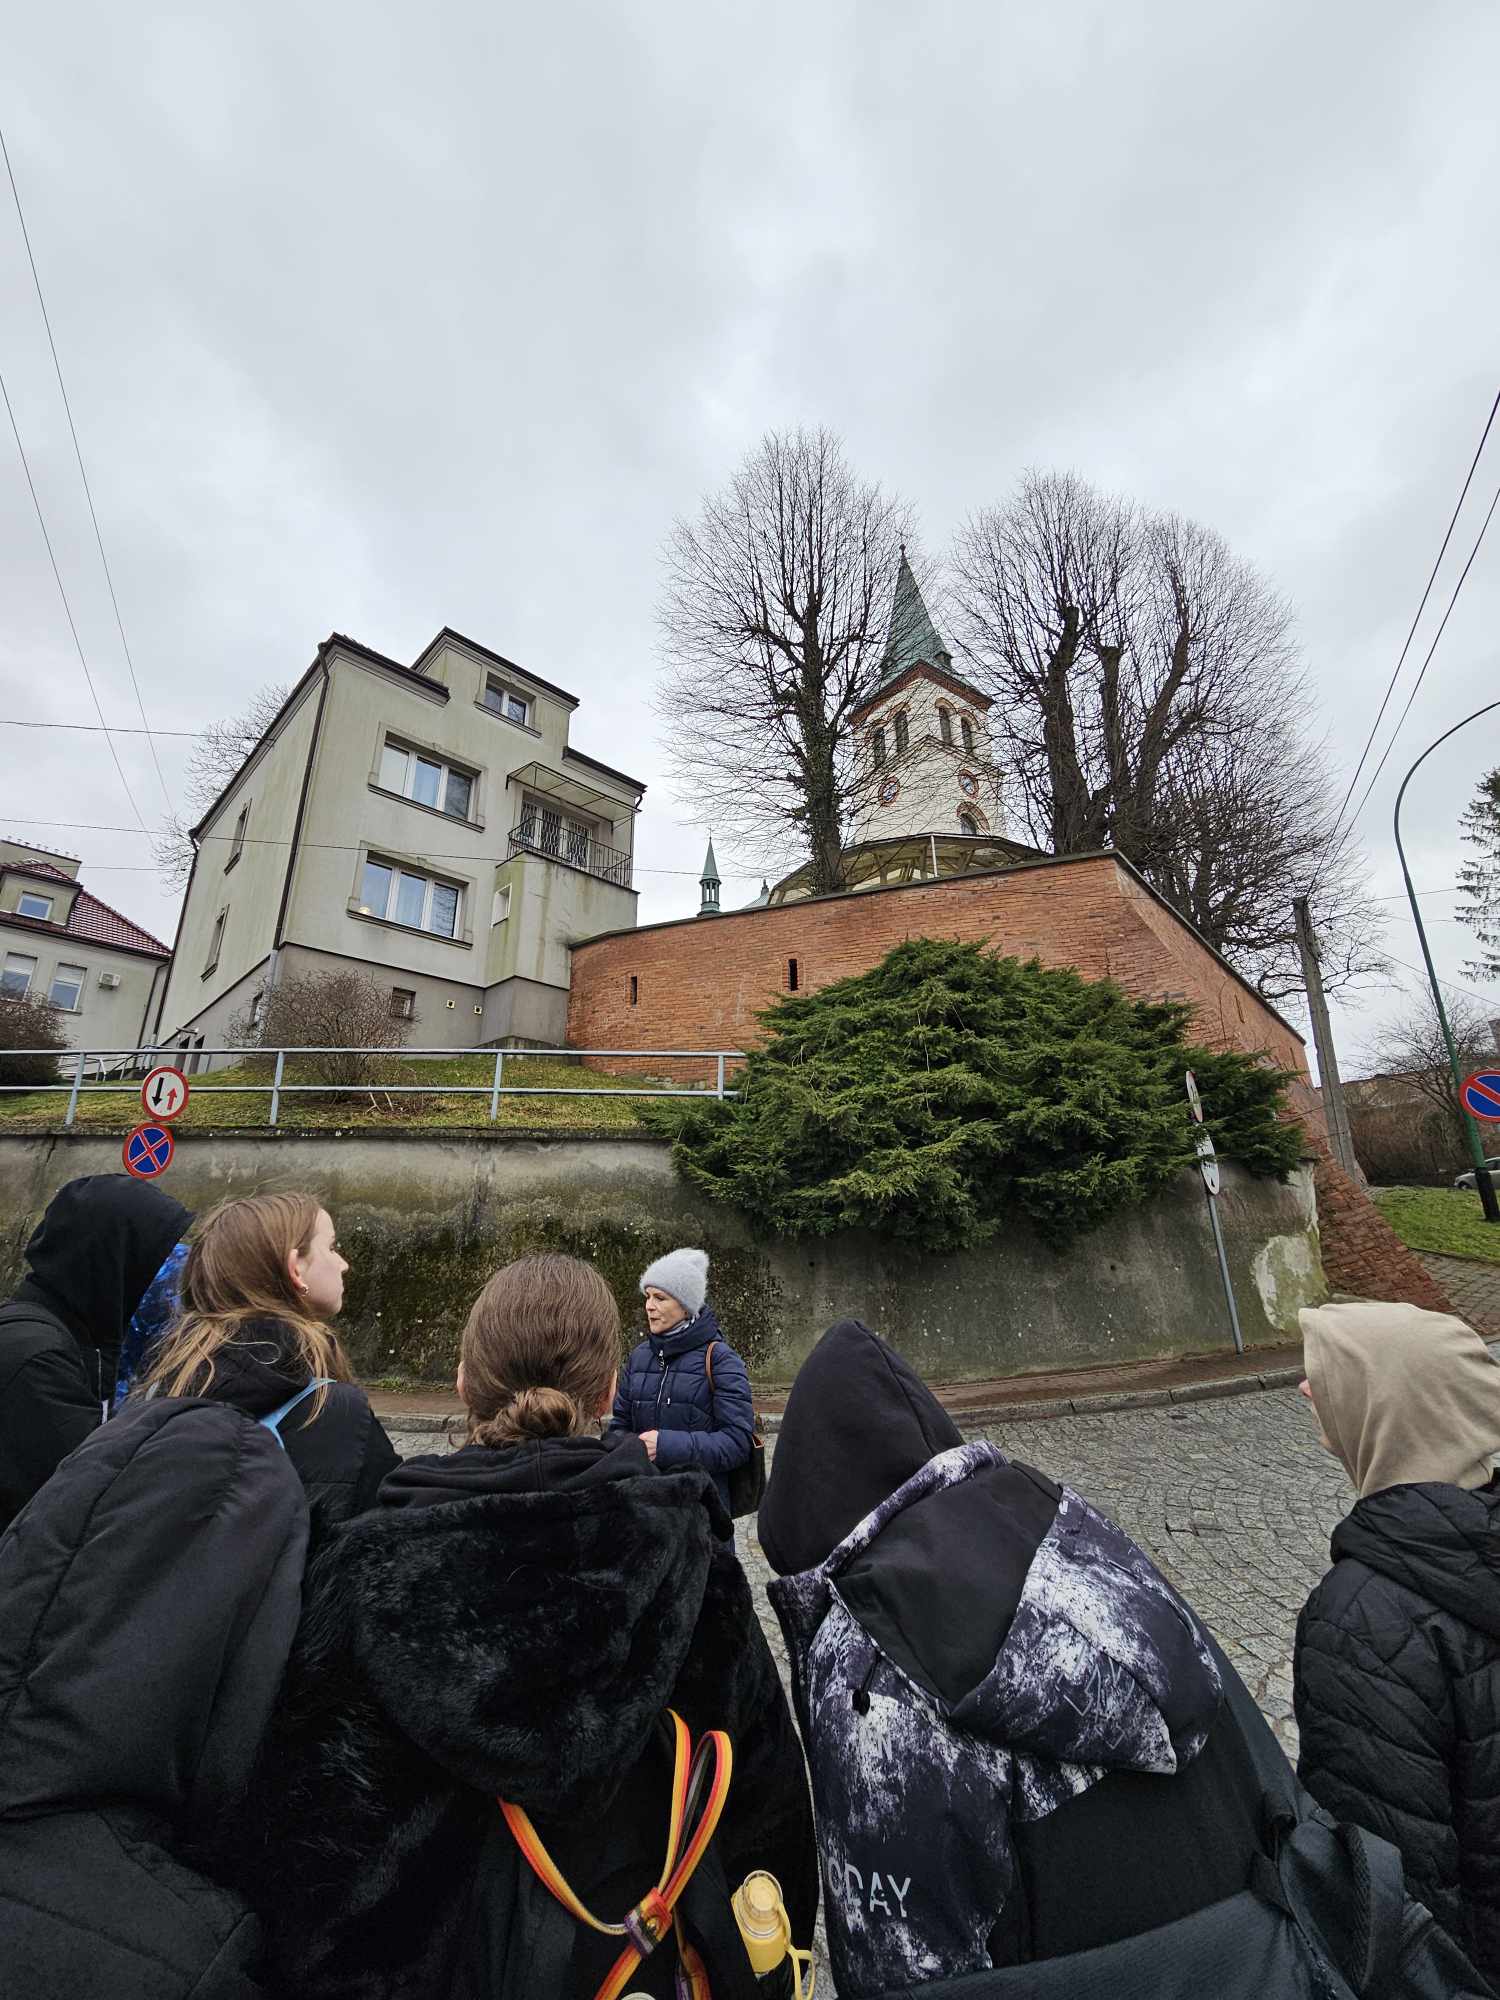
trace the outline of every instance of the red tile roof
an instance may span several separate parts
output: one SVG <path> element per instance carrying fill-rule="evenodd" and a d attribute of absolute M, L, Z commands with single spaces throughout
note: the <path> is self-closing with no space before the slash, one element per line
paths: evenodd
<path fill-rule="evenodd" d="M 15 912 L 0 913 L 0 922 L 45 934 L 63 935 L 120 950 L 163 958 L 169 957 L 171 948 L 78 885 L 75 879 L 46 862 L 0 863 L 0 872 L 15 871 L 57 881 L 78 890 L 68 919 L 61 927 L 51 920 L 25 917 Z"/>

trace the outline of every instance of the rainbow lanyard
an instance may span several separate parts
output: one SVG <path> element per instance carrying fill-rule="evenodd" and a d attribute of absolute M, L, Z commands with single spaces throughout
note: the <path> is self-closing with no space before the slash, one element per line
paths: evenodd
<path fill-rule="evenodd" d="M 675 1739 L 671 1811 L 665 1862 L 659 1881 L 619 1924 L 603 1923 L 586 1908 L 556 1866 L 524 1809 L 501 1800 L 497 1801 L 517 1845 L 539 1880 L 574 1918 L 600 1934 L 627 1939 L 627 1944 L 596 1995 L 596 2000 L 618 2000 L 638 1966 L 672 1930 L 675 1934 L 679 1960 L 676 1982 L 679 2000 L 713 2000 L 701 1957 L 686 1940 L 675 1906 L 702 1858 L 721 1818 L 732 1775 L 732 1746 L 726 1732 L 708 1731 L 695 1748 L 687 1726 L 675 1711 L 667 1711 Z M 684 1831 L 697 1810 L 697 1817 L 685 1842 Z"/>

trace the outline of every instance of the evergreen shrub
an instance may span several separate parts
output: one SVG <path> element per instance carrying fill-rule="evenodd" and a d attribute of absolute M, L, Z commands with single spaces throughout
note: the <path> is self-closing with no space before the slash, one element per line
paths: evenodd
<path fill-rule="evenodd" d="M 651 1128 L 672 1138 L 677 1172 L 696 1189 L 745 1209 L 768 1230 L 793 1237 L 850 1228 L 872 1229 L 935 1252 L 981 1245 L 1021 1215 L 1054 1247 L 1162 1188 L 1196 1157 L 1183 1071 L 1195 1071 L 1216 1148 L 1256 1174 L 1286 1178 L 1304 1150 L 1300 1126 L 1280 1115 L 1288 1075 L 1250 1056 L 1208 1050 L 1189 1043 L 1187 1006 L 1134 1002 L 1112 983 L 993 955 L 977 944 L 924 939 L 905 942 L 872 970 L 810 994 L 785 997 L 761 1016 L 765 1036 L 736 1077 L 738 1100 L 652 1104 L 641 1114 Z"/>

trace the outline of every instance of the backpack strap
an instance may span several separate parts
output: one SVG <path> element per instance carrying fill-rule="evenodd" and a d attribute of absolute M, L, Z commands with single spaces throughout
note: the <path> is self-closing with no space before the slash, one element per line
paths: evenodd
<path fill-rule="evenodd" d="M 713 1365 L 713 1353 L 716 1342 L 711 1342 L 706 1354 L 705 1366 L 708 1384 L 712 1395 L 714 1388 Z"/>
<path fill-rule="evenodd" d="M 727 1733 L 709 1730 L 694 1748 L 688 1728 L 675 1711 L 668 1711 L 674 1746 L 672 1802 L 666 1858 L 659 1882 L 618 1924 L 599 1921 L 578 1898 L 550 1856 L 523 1808 L 498 1799 L 502 1814 L 526 1862 L 549 1892 L 576 1920 L 599 1933 L 625 1940 L 625 1946 L 594 2000 L 619 2000 L 641 1962 L 674 1931 L 686 1992 L 695 2000 L 710 2000 L 703 1964 L 683 1932 L 675 1907 L 706 1853 L 721 1817 L 732 1776 L 732 1747 Z"/>
<path fill-rule="evenodd" d="M 285 1445 L 280 1433 L 280 1426 L 287 1415 L 307 1398 L 320 1388 L 332 1386 L 332 1378 L 315 1378 L 276 1409 L 259 1418 L 257 1423 L 270 1431 L 284 1450 Z"/>

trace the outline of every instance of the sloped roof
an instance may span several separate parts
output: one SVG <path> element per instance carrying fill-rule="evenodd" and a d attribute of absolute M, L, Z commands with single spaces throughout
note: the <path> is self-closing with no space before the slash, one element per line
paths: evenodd
<path fill-rule="evenodd" d="M 77 892 L 68 919 L 61 925 L 46 919 L 25 917 L 13 912 L 0 913 L 0 923 L 55 937 L 59 935 L 120 950 L 163 958 L 169 957 L 171 948 L 78 885 L 77 880 L 51 864 L 33 861 L 23 864 L 0 864 L 0 874 L 14 868 L 31 876 L 54 880 Z"/>
<path fill-rule="evenodd" d="M 886 650 L 882 662 L 882 682 L 888 682 L 918 663 L 951 669 L 951 655 L 935 627 L 903 548 L 899 567 Z"/>

